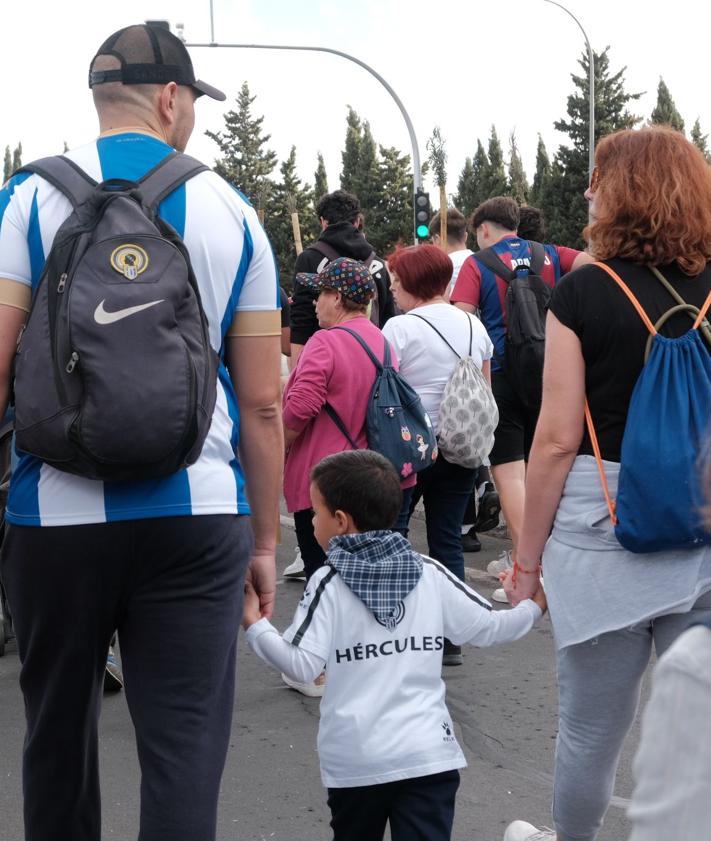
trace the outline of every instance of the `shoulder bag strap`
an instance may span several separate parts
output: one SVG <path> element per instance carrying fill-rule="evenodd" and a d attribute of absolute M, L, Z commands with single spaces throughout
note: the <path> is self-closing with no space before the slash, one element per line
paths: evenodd
<path fill-rule="evenodd" d="M 342 420 L 332 405 L 327 402 L 324 405 L 324 410 L 347 440 L 353 449 L 357 450 L 359 448 L 357 444 L 352 438 Z"/>
<path fill-rule="evenodd" d="M 602 462 L 601 453 L 589 405 L 586 398 L 585 405 L 585 416 L 587 427 L 596 461 L 607 505 L 613 525 L 617 524 L 616 508 L 615 503 L 611 498 L 607 481 Z M 655 336 L 657 331 L 636 297 L 615 271 L 606 264 L 601 262 L 596 262 L 592 264 L 606 272 L 615 282 L 631 302 L 650 333 L 650 338 Z"/>
<path fill-rule="evenodd" d="M 330 245 L 320 240 L 317 240 L 306 247 L 316 251 L 326 257 L 330 262 L 342 256 Z"/>
<path fill-rule="evenodd" d="M 384 358 L 382 363 L 379 361 L 363 338 L 356 332 L 344 326 L 337 326 L 330 329 L 337 330 L 341 330 L 346 332 L 353 336 L 363 348 L 368 355 L 378 371 L 381 372 L 384 366 L 390 366 L 391 360 L 389 342 L 384 337 Z"/>
<path fill-rule="evenodd" d="M 488 247 L 472 254 L 474 258 L 479 261 L 486 267 L 503 280 L 508 283 L 516 277 L 516 272 L 509 268 L 494 251 L 492 247 Z"/>
<path fill-rule="evenodd" d="M 545 257 L 546 255 L 544 245 L 535 241 L 528 241 L 529 246 L 531 253 L 531 258 L 529 267 L 529 271 L 531 274 L 540 275 L 545 263 Z"/>
<path fill-rule="evenodd" d="M 427 324 L 430 328 L 436 332 L 449 348 L 457 357 L 459 359 L 463 358 L 461 356 L 454 348 L 441 332 L 428 320 L 422 316 L 413 312 L 409 312 L 408 314 L 421 320 Z M 470 356 L 471 354 L 471 335 L 470 337 Z M 471 320 L 470 322 L 470 331 L 471 329 Z"/>
<path fill-rule="evenodd" d="M 139 184 L 144 203 L 148 207 L 155 210 L 163 199 L 188 180 L 203 171 L 208 171 L 209 167 L 196 159 L 176 151 L 164 158 L 154 167 L 140 179 Z"/>
<path fill-rule="evenodd" d="M 37 160 L 20 168 L 17 172 L 30 172 L 40 176 L 65 195 L 75 209 L 85 202 L 93 195 L 97 182 L 93 179 L 71 160 L 63 155 L 56 155 Z"/>

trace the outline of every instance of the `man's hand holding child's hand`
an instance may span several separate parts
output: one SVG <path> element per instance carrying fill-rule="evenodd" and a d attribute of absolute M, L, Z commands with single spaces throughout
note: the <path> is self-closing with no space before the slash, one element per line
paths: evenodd
<path fill-rule="evenodd" d="M 260 600 L 258 595 L 251 582 L 246 581 L 244 595 L 242 621 L 242 627 L 246 630 L 261 619 L 260 604 Z"/>

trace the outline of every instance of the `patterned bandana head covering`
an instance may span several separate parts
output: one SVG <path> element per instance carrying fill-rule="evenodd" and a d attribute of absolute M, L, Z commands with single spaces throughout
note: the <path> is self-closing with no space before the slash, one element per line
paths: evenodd
<path fill-rule="evenodd" d="M 297 273 L 296 280 L 305 286 L 320 291 L 325 288 L 334 290 L 356 303 L 361 304 L 367 303 L 375 296 L 375 283 L 369 270 L 364 263 L 350 258 L 340 257 L 326 265 L 319 274 L 307 273 Z"/>
<path fill-rule="evenodd" d="M 397 532 L 385 531 L 371 531 L 357 534 L 342 535 L 331 538 L 327 554 L 327 563 L 335 568 L 346 584 L 374 615 L 376 620 L 392 632 L 396 629 L 403 610 L 402 601 L 417 584 L 422 576 L 423 562 L 421 556 L 412 549 L 410 543 Z"/>

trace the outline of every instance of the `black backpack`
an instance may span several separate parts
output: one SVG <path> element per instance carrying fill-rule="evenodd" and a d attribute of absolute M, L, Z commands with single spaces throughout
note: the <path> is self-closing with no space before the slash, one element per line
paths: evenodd
<path fill-rule="evenodd" d="M 546 315 L 550 302 L 551 290 L 540 275 L 545 262 L 545 250 L 541 243 L 529 242 L 531 257 L 529 266 L 520 265 L 511 270 L 490 247 L 474 254 L 476 259 L 507 283 L 505 302 L 507 324 L 504 361 L 498 359 L 510 384 L 526 407 L 537 411 L 541 405 Z"/>
<path fill-rule="evenodd" d="M 208 168 L 190 157 L 173 152 L 138 182 L 113 179 L 98 184 L 64 155 L 43 159 L 22 168 L 44 178 L 68 198 L 74 209 L 57 232 L 33 298 L 30 315 L 17 350 L 14 387 L 16 444 L 19 449 L 63 471 L 98 480 L 144 480 L 167 476 L 196 461 L 208 432 L 215 404 L 218 357 L 210 344 L 208 326 L 187 249 L 176 231 L 156 214 L 159 202 L 188 179 Z"/>

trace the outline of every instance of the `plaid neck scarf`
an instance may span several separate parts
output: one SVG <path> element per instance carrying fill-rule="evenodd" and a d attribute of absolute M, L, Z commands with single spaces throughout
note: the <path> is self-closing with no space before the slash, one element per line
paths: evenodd
<path fill-rule="evenodd" d="M 393 632 L 397 625 L 398 605 L 417 584 L 421 578 L 423 564 L 422 559 L 411 547 L 410 543 L 398 533 L 382 530 L 355 534 L 343 535 L 332 538 L 328 546 L 327 563 L 334 567 L 351 590 L 373 613 L 377 621 Z"/>

